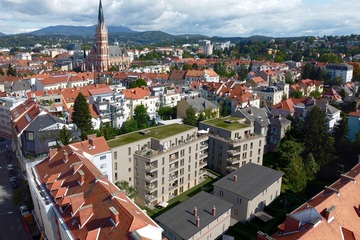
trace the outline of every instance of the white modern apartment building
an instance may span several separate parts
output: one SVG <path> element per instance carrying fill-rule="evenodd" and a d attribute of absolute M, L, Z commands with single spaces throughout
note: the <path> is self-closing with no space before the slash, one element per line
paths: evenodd
<path fill-rule="evenodd" d="M 208 167 L 219 173 L 225 175 L 241 167 L 250 162 L 260 165 L 262 165 L 263 159 L 264 147 L 266 143 L 265 136 L 263 135 L 256 135 L 254 132 L 254 126 L 245 124 L 246 119 L 233 116 L 229 116 L 224 118 L 216 118 L 204 121 L 200 123 L 199 128 L 200 130 L 209 132 Z"/>
<path fill-rule="evenodd" d="M 326 65 L 326 69 L 330 74 L 332 80 L 333 80 L 337 77 L 341 77 L 343 81 L 343 83 L 349 82 L 352 80 L 353 74 L 353 66 L 352 66 L 348 64 L 343 64 L 329 63 Z"/>
<path fill-rule="evenodd" d="M 207 165 L 207 135 L 198 135 L 197 128 L 190 126 L 179 124 L 163 125 L 119 136 L 115 139 L 107 142 L 112 150 L 113 160 L 113 182 L 124 180 L 137 189 L 138 193 L 136 202 L 141 205 L 153 206 L 169 200 L 173 197 L 184 192 L 200 183 L 204 178 L 205 170 L 202 169 Z"/>

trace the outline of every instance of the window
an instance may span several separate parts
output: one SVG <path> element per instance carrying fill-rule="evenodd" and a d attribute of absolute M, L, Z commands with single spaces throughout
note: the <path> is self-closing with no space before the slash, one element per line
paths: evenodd
<path fill-rule="evenodd" d="M 27 140 L 32 141 L 34 141 L 34 133 L 32 132 L 27 132 L 26 136 Z"/>
<path fill-rule="evenodd" d="M 223 196 L 223 191 L 221 190 L 219 190 L 219 195 L 222 196 Z"/>
<path fill-rule="evenodd" d="M 189 147 L 189 154 L 191 154 L 191 147 Z"/>
<path fill-rule="evenodd" d="M 117 162 L 115 162 L 114 165 L 114 169 L 117 170 Z"/>
<path fill-rule="evenodd" d="M 100 156 L 100 160 L 105 160 L 106 159 L 106 155 L 102 156 Z"/>
<path fill-rule="evenodd" d="M 241 200 L 242 202 L 241 198 L 237 197 L 237 203 L 241 204 Z"/>
<path fill-rule="evenodd" d="M 129 182 L 131 182 L 132 178 L 130 176 L 129 178 Z"/>
<path fill-rule="evenodd" d="M 116 171 L 115 174 L 115 181 L 118 180 L 118 176 Z"/>
<path fill-rule="evenodd" d="M 131 158 L 129 158 L 129 162 L 131 162 Z"/>
<path fill-rule="evenodd" d="M 116 161 L 117 157 L 117 151 L 115 151 L 114 154 L 114 158 Z"/>
<path fill-rule="evenodd" d="M 131 172 L 131 168 L 128 168 L 128 172 Z"/>
<path fill-rule="evenodd" d="M 234 210 L 234 215 L 237 216 L 238 216 L 238 210 Z"/>
<path fill-rule="evenodd" d="M 128 155 L 131 155 L 131 147 L 128 147 Z"/>

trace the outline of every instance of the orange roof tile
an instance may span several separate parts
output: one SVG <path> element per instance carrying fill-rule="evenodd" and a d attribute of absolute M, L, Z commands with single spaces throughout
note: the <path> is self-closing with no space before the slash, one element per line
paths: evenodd
<path fill-rule="evenodd" d="M 121 91 L 125 94 L 125 98 L 128 99 L 142 99 L 147 96 L 148 97 L 150 96 L 151 92 L 149 88 L 147 87 L 140 87 L 142 88 L 139 88 L 125 89 Z"/>

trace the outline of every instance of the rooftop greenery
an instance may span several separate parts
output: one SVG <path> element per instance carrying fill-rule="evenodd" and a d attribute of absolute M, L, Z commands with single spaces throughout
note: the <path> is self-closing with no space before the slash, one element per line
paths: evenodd
<path fill-rule="evenodd" d="M 138 141 L 144 139 L 151 138 L 162 139 L 182 132 L 193 129 L 194 127 L 186 125 L 178 124 L 171 124 L 169 125 L 159 126 L 151 128 L 145 129 L 131 133 L 126 134 L 118 136 L 117 137 L 116 139 L 110 140 L 107 142 L 110 148 L 113 148 L 122 145 Z M 150 131 L 146 134 L 140 133 L 144 131 Z"/>
<path fill-rule="evenodd" d="M 217 127 L 229 130 L 234 130 L 242 128 L 248 127 L 248 125 L 237 122 L 242 118 L 231 116 L 226 116 L 228 117 L 220 118 L 216 118 L 203 121 L 204 124 L 206 124 Z"/>

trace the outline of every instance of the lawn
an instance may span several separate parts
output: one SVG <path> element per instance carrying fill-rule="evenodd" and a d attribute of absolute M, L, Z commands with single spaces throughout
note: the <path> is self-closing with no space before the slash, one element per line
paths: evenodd
<path fill-rule="evenodd" d="M 118 138 L 111 140 L 108 141 L 109 148 L 113 148 L 122 145 L 137 141 L 148 138 L 153 137 L 151 138 L 161 139 L 189 130 L 194 129 L 194 127 L 186 125 L 180 124 L 173 124 L 169 125 L 159 126 L 155 127 L 146 129 L 148 131 L 145 135 L 139 131 L 122 135 L 116 137 Z M 141 131 L 145 131 L 145 128 L 144 130 Z"/>
<path fill-rule="evenodd" d="M 206 124 L 221 128 L 229 130 L 234 130 L 242 128 L 249 127 L 249 125 L 243 124 L 238 122 L 241 118 L 230 116 L 222 118 L 216 118 L 204 121 L 203 123 Z"/>
<path fill-rule="evenodd" d="M 143 208 L 147 211 L 147 214 L 152 218 L 156 218 L 156 217 L 172 208 L 184 201 L 193 196 L 201 191 L 204 191 L 211 192 L 213 188 L 212 184 L 218 180 L 208 177 L 207 177 L 205 181 L 181 194 L 168 201 L 169 205 L 165 208 L 157 209 L 150 209 L 146 207 Z"/>

